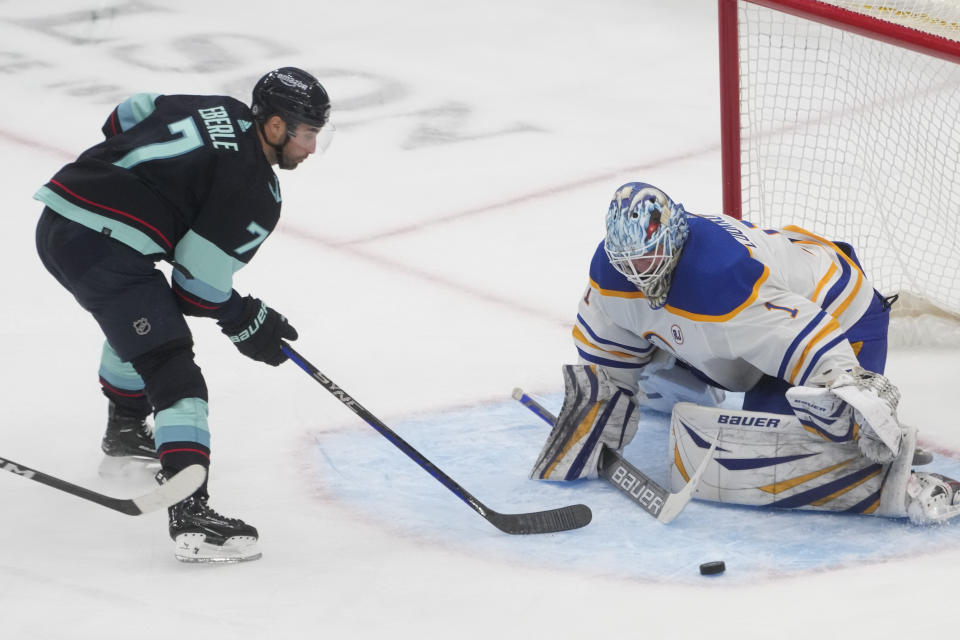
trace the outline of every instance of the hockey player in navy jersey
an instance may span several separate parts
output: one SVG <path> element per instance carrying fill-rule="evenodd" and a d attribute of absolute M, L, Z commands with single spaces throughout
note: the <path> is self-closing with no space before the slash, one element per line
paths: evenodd
<path fill-rule="evenodd" d="M 34 195 L 45 205 L 36 230 L 37 248 L 43 264 L 95 319 L 106 336 L 99 368 L 100 385 L 108 401 L 108 422 L 101 446 L 107 457 L 160 458 L 159 481 L 194 463 L 209 466 L 210 441 L 206 383 L 194 359 L 193 341 L 184 315 L 211 317 L 243 355 L 276 367 L 285 360 L 280 340 L 296 340 L 297 332 L 284 316 L 257 298 L 237 292 L 232 285 L 233 274 L 251 260 L 277 224 L 283 199 L 273 165 L 292 170 L 330 141 L 329 96 L 316 78 L 301 69 L 287 67 L 268 72 L 254 86 L 251 107 L 229 96 L 137 94 L 117 106 L 101 129 L 106 139 L 64 167 Z M 171 508 L 169 527 L 179 560 L 237 561 L 259 558 L 257 529 L 240 520 L 222 517 L 209 506 L 206 482 L 195 495 Z M 170 282 L 155 266 L 161 259 L 173 265 Z M 152 433 L 145 419 L 153 413 Z"/>
<path fill-rule="evenodd" d="M 596 248 L 590 267 L 590 281 L 581 299 L 573 333 L 581 364 L 564 366 L 566 395 L 558 420 L 532 470 L 531 477 L 555 481 L 597 477 L 602 446 L 621 450 L 638 432 L 638 404 L 671 414 L 671 485 L 674 491 L 684 485 L 717 438 L 720 445 L 696 492 L 699 498 L 742 504 L 843 511 L 910 518 L 919 523 L 944 520 L 960 513 L 958 483 L 936 474 L 912 471 L 917 430 L 897 420 L 898 389 L 884 376 L 890 301 L 874 290 L 850 246 L 795 227 L 768 230 L 724 215 L 694 215 L 652 185 L 632 181 L 617 189 L 607 211 L 605 240 Z"/>

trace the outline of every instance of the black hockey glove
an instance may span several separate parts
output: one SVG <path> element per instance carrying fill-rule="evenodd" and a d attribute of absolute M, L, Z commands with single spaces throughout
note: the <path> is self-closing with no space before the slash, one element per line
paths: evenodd
<path fill-rule="evenodd" d="M 299 334 L 289 323 L 286 318 L 273 309 L 267 306 L 259 299 L 247 296 L 242 299 L 242 311 L 238 320 L 231 324 L 222 327 L 222 332 L 227 335 L 242 354 L 254 360 L 277 366 L 287 360 L 287 356 L 281 350 L 281 340 L 296 340 Z"/>

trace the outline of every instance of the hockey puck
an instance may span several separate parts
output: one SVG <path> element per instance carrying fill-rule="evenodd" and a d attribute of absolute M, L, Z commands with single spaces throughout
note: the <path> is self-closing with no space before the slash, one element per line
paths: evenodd
<path fill-rule="evenodd" d="M 699 568 L 702 575 L 715 575 L 723 573 L 725 570 L 725 561 L 712 561 L 701 564 Z"/>

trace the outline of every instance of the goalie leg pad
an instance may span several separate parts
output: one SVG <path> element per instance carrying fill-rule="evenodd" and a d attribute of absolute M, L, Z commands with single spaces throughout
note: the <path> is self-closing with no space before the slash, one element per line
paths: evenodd
<path fill-rule="evenodd" d="M 861 455 L 856 441 L 834 442 L 811 435 L 794 415 L 728 410 L 681 403 L 674 408 L 671 422 L 670 445 L 673 458 L 670 477 L 671 491 L 677 491 L 687 482 L 691 470 L 697 468 L 719 431 L 719 442 L 714 458 L 708 465 L 695 494 L 697 498 L 743 505 L 866 513 L 876 513 L 881 505 L 881 495 L 888 468 Z"/>
<path fill-rule="evenodd" d="M 601 367 L 578 365 L 565 365 L 563 369 L 565 392 L 564 403 L 553 429 L 547 439 L 530 474 L 530 478 L 563 481 L 599 477 L 600 455 L 604 446 L 618 450 L 630 442 L 636 433 L 639 417 L 633 392 L 615 385 Z"/>

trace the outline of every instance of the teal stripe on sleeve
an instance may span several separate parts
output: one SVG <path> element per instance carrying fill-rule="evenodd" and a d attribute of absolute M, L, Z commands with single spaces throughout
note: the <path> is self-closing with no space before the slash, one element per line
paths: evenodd
<path fill-rule="evenodd" d="M 127 131 L 150 115 L 155 109 L 155 100 L 161 94 L 149 93 L 139 93 L 129 98 L 118 106 L 117 111 L 122 131 Z"/>
<path fill-rule="evenodd" d="M 181 271 L 175 267 L 172 272 L 173 281 L 184 290 L 193 295 L 203 300 L 216 304 L 221 304 L 227 301 L 230 297 L 232 293 L 232 289 L 228 291 L 223 291 L 212 286 L 196 278 L 189 278 Z"/>
<path fill-rule="evenodd" d="M 71 203 L 44 185 L 34 195 L 34 199 L 42 202 L 59 214 L 83 225 L 99 233 L 106 229 L 110 229 L 110 237 L 127 245 L 145 255 L 167 254 L 165 250 L 144 233 L 121 222 L 89 211 Z"/>
<path fill-rule="evenodd" d="M 195 292 L 205 299 L 217 302 L 227 299 L 232 289 L 233 274 L 246 264 L 232 257 L 214 244 L 190 229 L 178 243 L 175 249 L 175 262 L 182 267 L 195 279 L 223 295 L 220 300 L 215 300 L 199 291 Z M 195 291 L 178 280 L 178 284 L 188 291 Z M 192 283 L 191 287 L 201 286 Z"/>

